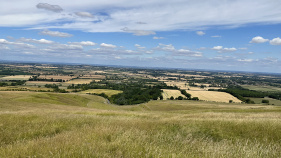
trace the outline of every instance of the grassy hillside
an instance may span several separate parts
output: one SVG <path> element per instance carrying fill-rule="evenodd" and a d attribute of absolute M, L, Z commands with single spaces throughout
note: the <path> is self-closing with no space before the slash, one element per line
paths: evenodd
<path fill-rule="evenodd" d="M 104 99 L 98 96 L 82 94 L 68 94 L 21 92 L 0 92 L 0 157 L 281 157 L 280 151 L 281 147 L 281 106 L 270 106 L 220 103 L 212 103 L 197 101 L 173 101 L 169 100 L 161 101 L 152 101 L 148 103 L 135 106 L 117 106 L 106 104 Z"/>

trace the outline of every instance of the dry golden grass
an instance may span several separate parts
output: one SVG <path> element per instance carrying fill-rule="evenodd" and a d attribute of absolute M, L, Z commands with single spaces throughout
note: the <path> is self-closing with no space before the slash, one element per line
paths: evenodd
<path fill-rule="evenodd" d="M 165 83 L 169 86 L 176 86 L 180 88 L 181 89 L 188 89 L 189 87 L 187 82 L 175 81 L 166 81 Z"/>
<path fill-rule="evenodd" d="M 208 91 L 197 91 L 187 90 L 187 94 L 188 93 L 192 95 L 192 97 L 197 97 L 201 100 L 207 101 L 224 102 L 228 103 L 230 99 L 231 101 L 232 99 L 232 101 L 237 103 L 241 103 L 241 101 L 235 97 L 229 94 L 224 92 Z"/>
<path fill-rule="evenodd" d="M 281 157 L 281 133 L 281 107 L 254 105 L 249 106 L 240 104 L 212 103 L 185 100 L 179 101 L 172 100 L 160 101 L 152 101 L 148 103 L 135 106 L 118 106 L 106 104 L 104 99 L 98 96 L 82 94 L 69 94 L 22 92 L 0 92 L 0 157 L 6 158 L 15 157 L 180 157 L 205 157 L 209 158 L 226 157 L 253 157 L 257 158 L 272 157 Z"/>
<path fill-rule="evenodd" d="M 17 75 L 13 76 L 7 76 L 0 78 L 0 79 L 5 80 L 27 80 L 32 76 L 28 75 Z"/>
<path fill-rule="evenodd" d="M 88 84 L 94 80 L 91 79 L 75 79 L 71 80 L 65 83 L 70 84 Z"/>
<path fill-rule="evenodd" d="M 163 93 L 162 93 L 164 101 L 165 100 L 166 100 L 171 97 L 174 96 L 172 97 L 176 98 L 180 96 L 185 97 L 184 94 L 183 96 L 179 90 L 177 90 L 163 89 Z"/>

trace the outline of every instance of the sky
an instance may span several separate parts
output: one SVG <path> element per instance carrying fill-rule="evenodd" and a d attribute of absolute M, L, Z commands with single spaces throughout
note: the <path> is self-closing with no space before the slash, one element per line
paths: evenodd
<path fill-rule="evenodd" d="M 260 72 L 281 73 L 281 0 L 275 0 L 158 0 L 105 0 L 101 1 L 87 0 L 72 1 L 54 0 L 0 0 L 0 60 L 9 61 L 40 62 L 69 63 L 130 66 L 176 68 Z"/>

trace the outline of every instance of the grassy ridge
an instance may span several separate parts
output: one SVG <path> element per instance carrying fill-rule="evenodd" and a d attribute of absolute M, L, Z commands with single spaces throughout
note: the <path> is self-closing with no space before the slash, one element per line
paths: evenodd
<path fill-rule="evenodd" d="M 214 103 L 190 101 L 154 101 L 136 106 L 117 106 L 106 104 L 104 99 L 98 96 L 79 94 L 68 94 L 21 92 L 0 92 L 0 157 L 98 157 L 280 157 L 281 123 L 281 107 L 275 106 L 270 106 Z"/>

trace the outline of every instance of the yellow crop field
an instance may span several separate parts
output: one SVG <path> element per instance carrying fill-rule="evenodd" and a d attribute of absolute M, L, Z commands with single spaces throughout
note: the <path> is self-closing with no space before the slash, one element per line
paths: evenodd
<path fill-rule="evenodd" d="M 27 80 L 32 76 L 28 75 L 17 75 L 13 76 L 7 76 L 0 78 L 0 79 L 5 80 Z"/>
<path fill-rule="evenodd" d="M 181 89 L 188 89 L 189 87 L 187 82 L 183 82 L 173 81 L 167 81 L 169 82 L 164 82 L 169 86 L 176 86 L 180 88 Z"/>
<path fill-rule="evenodd" d="M 88 84 L 94 80 L 91 79 L 73 79 L 75 80 L 71 80 L 65 83 L 69 84 Z"/>
<path fill-rule="evenodd" d="M 192 97 L 197 97 L 200 99 L 198 100 L 211 101 L 220 102 L 224 102 L 228 103 L 229 101 L 230 100 L 231 100 L 236 103 L 241 103 L 241 101 L 235 97 L 229 94 L 224 92 L 208 91 L 195 91 L 187 90 L 187 94 L 188 93 L 192 95 Z"/>
<path fill-rule="evenodd" d="M 113 95 L 118 94 L 123 92 L 119 90 L 102 89 L 90 89 L 85 91 L 79 92 L 82 93 L 94 93 L 99 94 L 104 93 L 108 96 L 111 97 Z"/>
<path fill-rule="evenodd" d="M 163 94 L 162 92 L 163 98 L 163 100 L 166 100 L 172 96 L 175 98 L 179 97 L 180 96 L 185 97 L 184 94 L 183 96 L 179 90 L 177 90 L 163 89 Z"/>

